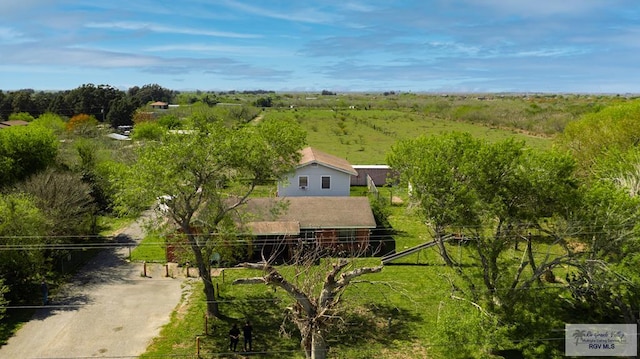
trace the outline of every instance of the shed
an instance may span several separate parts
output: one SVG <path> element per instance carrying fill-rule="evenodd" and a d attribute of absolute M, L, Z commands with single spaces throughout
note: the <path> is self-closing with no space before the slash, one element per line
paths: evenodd
<path fill-rule="evenodd" d="M 392 171 L 388 165 L 352 165 L 353 169 L 358 173 L 351 176 L 351 186 L 367 186 L 367 175 L 371 178 L 376 186 L 382 186 L 386 185 L 388 179 L 392 178 Z"/>

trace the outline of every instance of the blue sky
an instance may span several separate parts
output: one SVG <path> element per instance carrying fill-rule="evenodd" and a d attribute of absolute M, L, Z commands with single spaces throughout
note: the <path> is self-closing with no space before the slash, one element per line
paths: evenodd
<path fill-rule="evenodd" d="M 86 83 L 107 84 L 124 89 L 151 83 L 178 90 L 235 90 L 318 91 L 324 89 L 339 91 L 486 92 L 531 92 L 640 93 L 640 2 L 633 0 L 408 0 L 389 1 L 369 0 L 266 0 L 262 1 L 232 0 L 4 0 L 0 2 L 0 90 L 30 88 L 41 90 L 71 89 Z"/>

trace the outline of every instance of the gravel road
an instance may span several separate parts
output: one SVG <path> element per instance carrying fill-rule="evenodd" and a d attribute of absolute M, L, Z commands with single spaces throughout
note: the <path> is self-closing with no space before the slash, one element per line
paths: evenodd
<path fill-rule="evenodd" d="M 183 291 L 182 278 L 164 277 L 165 270 L 162 265 L 147 265 L 147 277 L 142 276 L 143 263 L 127 263 L 128 249 L 109 249 L 101 252 L 67 285 L 52 297 L 51 305 L 37 311 L 32 320 L 25 324 L 7 344 L 0 348 L 0 358 L 41 358 L 136 357 L 143 353 L 153 337 L 157 335 L 164 324 L 168 323 L 171 312 L 179 303 Z M 134 223 L 122 233 L 120 239 L 138 241 L 141 237 L 140 223 Z"/>

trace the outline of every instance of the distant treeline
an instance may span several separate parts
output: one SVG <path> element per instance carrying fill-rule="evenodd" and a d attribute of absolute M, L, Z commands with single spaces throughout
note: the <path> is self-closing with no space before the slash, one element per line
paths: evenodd
<path fill-rule="evenodd" d="M 115 127 L 121 125 L 129 125 L 134 111 L 141 106 L 151 101 L 171 102 L 178 93 L 156 84 L 149 84 L 141 87 L 135 86 L 130 88 L 125 92 L 109 85 L 85 84 L 72 90 L 56 91 L 37 91 L 30 89 L 4 92 L 0 90 L 0 119 L 7 120 L 11 114 L 25 113 L 35 118 L 45 113 L 49 112 L 69 117 L 79 114 L 85 114 L 93 116 L 100 122 L 107 122 Z"/>

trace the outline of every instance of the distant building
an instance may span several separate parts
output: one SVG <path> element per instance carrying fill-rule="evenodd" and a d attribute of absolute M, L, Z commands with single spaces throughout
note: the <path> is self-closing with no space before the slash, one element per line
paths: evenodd
<path fill-rule="evenodd" d="M 25 126 L 29 124 L 28 122 L 20 120 L 12 120 L 8 121 L 0 122 L 0 129 L 17 126 Z"/>
<path fill-rule="evenodd" d="M 169 107 L 168 103 L 159 101 L 158 101 L 151 103 L 150 106 L 153 109 L 158 109 L 162 110 L 170 108 Z"/>
<path fill-rule="evenodd" d="M 376 186 L 382 186 L 386 185 L 388 180 L 392 178 L 392 171 L 388 165 L 353 165 L 353 167 L 357 173 L 357 174 L 351 177 L 351 186 L 368 186 L 367 177 L 368 175 Z"/>

